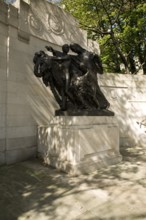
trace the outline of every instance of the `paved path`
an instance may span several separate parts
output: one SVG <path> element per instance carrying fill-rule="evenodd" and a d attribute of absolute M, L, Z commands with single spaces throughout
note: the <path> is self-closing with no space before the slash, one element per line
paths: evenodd
<path fill-rule="evenodd" d="M 108 168 L 104 168 L 88 176 L 70 177 L 66 174 L 57 172 L 55 169 L 51 169 L 42 165 L 40 161 L 34 160 L 21 163 L 15 165 L 0 167 L 0 220 L 137 220 L 146 219 L 146 157 L 145 150 L 138 147 L 123 149 L 122 155 L 124 155 L 122 163 Z"/>

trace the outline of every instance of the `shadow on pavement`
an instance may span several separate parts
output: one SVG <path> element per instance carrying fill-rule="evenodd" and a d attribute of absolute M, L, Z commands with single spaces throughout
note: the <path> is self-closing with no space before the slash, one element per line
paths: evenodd
<path fill-rule="evenodd" d="M 4 166 L 0 168 L 0 205 L 1 209 L 0 216 L 0 220 L 22 220 L 26 219 L 35 220 L 69 220 L 73 219 L 80 220 L 119 220 L 146 219 L 146 161 L 145 150 L 139 147 L 135 147 L 133 148 L 122 148 L 121 152 L 123 156 L 123 160 L 120 164 L 100 169 L 89 175 L 84 175 L 76 177 L 72 177 L 45 166 L 37 159 L 9 166 Z"/>

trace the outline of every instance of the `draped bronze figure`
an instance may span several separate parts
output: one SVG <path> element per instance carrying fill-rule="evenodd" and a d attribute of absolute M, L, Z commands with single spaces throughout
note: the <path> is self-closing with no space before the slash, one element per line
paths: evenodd
<path fill-rule="evenodd" d="M 83 48 L 79 45 L 74 43 L 70 45 L 66 44 L 62 46 L 62 52 L 55 50 L 51 47 L 46 46 L 46 49 L 52 53 L 52 57 L 43 51 L 36 52 L 33 59 L 34 65 L 34 73 L 36 77 L 41 77 L 45 85 L 49 86 L 56 100 L 60 107 L 60 109 L 56 111 L 56 115 L 64 115 L 65 113 L 69 115 L 107 115 L 111 116 L 115 114 L 108 110 L 110 104 L 105 97 L 100 88 L 98 84 L 97 74 L 103 74 L 103 70 L 102 63 L 98 55 L 88 51 Z M 70 49 L 76 55 L 68 54 L 68 53 Z"/>

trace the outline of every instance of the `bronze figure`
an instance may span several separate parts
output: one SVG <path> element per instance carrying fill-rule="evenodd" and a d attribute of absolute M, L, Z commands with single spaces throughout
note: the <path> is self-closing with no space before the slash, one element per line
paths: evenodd
<path fill-rule="evenodd" d="M 35 53 L 33 60 L 34 64 L 34 73 L 36 77 L 41 77 L 45 85 L 49 86 L 54 96 L 60 107 L 60 110 L 56 111 L 57 114 L 65 114 L 62 112 L 67 112 L 71 115 L 114 115 L 114 113 L 108 110 L 110 105 L 101 90 L 98 84 L 97 74 L 103 74 L 103 70 L 102 63 L 98 55 L 88 51 L 83 48 L 79 45 L 74 43 L 70 45 L 66 44 L 62 46 L 62 52 L 55 50 L 50 46 L 46 46 L 46 49 L 51 52 L 53 56 L 49 56 L 46 52 L 42 51 Z M 69 49 L 77 55 L 68 54 Z"/>

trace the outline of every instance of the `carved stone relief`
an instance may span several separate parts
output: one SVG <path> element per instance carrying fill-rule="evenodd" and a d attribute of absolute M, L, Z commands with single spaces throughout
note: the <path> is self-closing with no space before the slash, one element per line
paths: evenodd
<path fill-rule="evenodd" d="M 48 14 L 48 29 L 49 33 L 50 31 L 57 35 L 61 35 L 64 34 L 64 25 L 63 21 L 59 22 L 59 18 L 56 17 L 58 16 L 54 16 L 50 14 Z"/>
<path fill-rule="evenodd" d="M 34 12 L 31 8 L 30 13 L 28 19 L 30 28 L 34 34 L 41 35 L 43 35 L 43 28 L 44 30 L 43 25 L 41 21 L 37 15 L 36 16 L 35 10 Z"/>
<path fill-rule="evenodd" d="M 52 43 L 60 44 L 77 42 L 78 43 L 85 47 L 87 41 L 86 34 L 77 26 L 77 22 L 72 17 L 57 6 L 54 5 L 43 0 L 41 1 L 36 1 L 32 0 L 30 6 L 30 10 L 28 18 L 28 20 L 30 31 L 33 35 L 36 35 Z"/>

